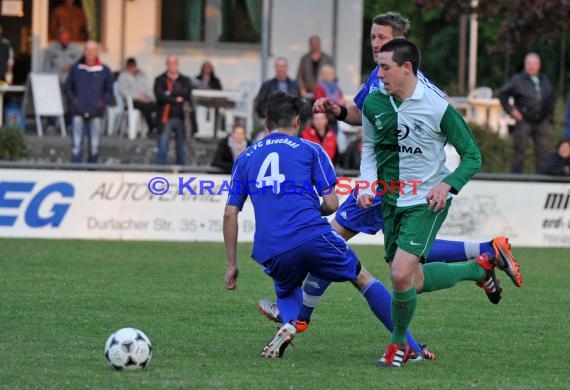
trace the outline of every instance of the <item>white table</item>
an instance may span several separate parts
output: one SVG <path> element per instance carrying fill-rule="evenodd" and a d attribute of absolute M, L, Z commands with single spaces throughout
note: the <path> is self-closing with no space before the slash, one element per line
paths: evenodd
<path fill-rule="evenodd" d="M 3 126 L 3 102 L 4 94 L 7 93 L 11 92 L 24 93 L 26 89 L 24 85 L 0 85 L 0 126 Z"/>
<path fill-rule="evenodd" d="M 233 90 L 218 90 L 198 89 L 194 89 L 192 92 L 192 97 L 194 104 L 208 107 L 214 109 L 214 130 L 213 138 L 217 139 L 217 125 L 218 113 L 220 108 L 231 108 L 235 107 L 238 96 L 238 92 Z"/>

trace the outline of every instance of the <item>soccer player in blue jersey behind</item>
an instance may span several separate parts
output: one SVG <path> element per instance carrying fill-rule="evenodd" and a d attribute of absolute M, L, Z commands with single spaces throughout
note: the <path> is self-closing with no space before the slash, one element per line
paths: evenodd
<path fill-rule="evenodd" d="M 325 216 L 332 214 L 339 206 L 338 198 L 334 189 L 337 178 L 330 160 L 320 145 L 299 138 L 299 117 L 302 100 L 279 90 L 269 95 L 267 103 L 266 130 L 271 133 L 250 147 L 236 159 L 232 175 L 230 194 L 225 208 L 223 224 L 224 239 L 227 256 L 226 286 L 230 289 L 235 288 L 238 276 L 237 251 L 238 215 L 249 195 L 253 204 L 256 222 L 252 256 L 273 279 L 282 326 L 261 352 L 261 357 L 282 357 L 285 349 L 297 333 L 295 325 L 303 302 L 301 285 L 309 273 L 326 280 L 341 282 L 356 279 L 361 271 L 360 263 L 356 255 L 343 238 L 333 230 Z M 320 204 L 319 195 L 324 200 Z M 379 286 L 370 286 L 373 290 Z"/>
<path fill-rule="evenodd" d="M 354 190 L 339 208 L 332 222 L 333 228 L 347 241 L 359 233 L 375 234 L 383 229 L 384 223 L 381 210 L 382 196 L 377 195 L 369 209 L 360 209 L 356 203 L 357 195 Z M 425 262 L 457 262 L 475 258 L 487 252 L 491 257 L 514 260 L 507 237 L 497 237 L 491 241 L 478 243 L 442 240 L 436 240 Z M 361 109 L 367 95 L 384 87 L 378 75 L 379 67 L 377 66 L 354 98 L 355 105 L 344 107 L 335 104 L 326 99 L 320 99 L 315 102 L 314 111 L 331 113 L 341 120 L 353 125 L 362 125 Z M 388 12 L 374 17 L 370 32 L 371 46 L 375 60 L 383 45 L 396 38 L 405 36 L 410 26 L 409 20 L 394 12 Z M 379 300 L 372 300 L 383 303 L 369 307 L 382 321 L 388 330 L 392 332 L 391 305 L 391 294 L 382 284 L 363 269 L 357 281 L 353 284 L 369 302 L 371 294 L 379 294 Z M 297 332 L 303 332 L 308 328 L 313 312 L 320 302 L 324 293 L 331 282 L 320 279 L 310 274 L 303 286 L 304 304 L 297 322 Z M 499 281 L 494 272 L 490 272 L 486 281 L 477 283 L 486 293 L 489 300 L 495 304 L 500 302 L 502 289 Z M 258 305 L 261 312 L 271 320 L 280 322 L 280 314 L 277 306 L 269 300 L 261 300 Z M 434 355 L 409 338 L 408 342 L 411 350 L 410 360 L 415 361 L 425 358 L 434 359 Z M 418 70 L 418 78 L 421 83 L 442 97 L 446 95 L 429 81 L 422 72 Z M 370 286 L 381 285 L 380 289 L 370 289 Z"/>

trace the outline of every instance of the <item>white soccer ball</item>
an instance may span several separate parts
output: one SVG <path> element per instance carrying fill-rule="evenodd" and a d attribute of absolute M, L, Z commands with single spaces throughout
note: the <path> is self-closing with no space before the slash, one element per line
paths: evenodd
<path fill-rule="evenodd" d="M 111 335 L 107 340 L 105 344 L 105 357 L 109 364 L 118 370 L 138 370 L 147 366 L 151 359 L 152 353 L 152 346 L 148 337 L 140 330 L 133 328 L 122 328 Z"/>

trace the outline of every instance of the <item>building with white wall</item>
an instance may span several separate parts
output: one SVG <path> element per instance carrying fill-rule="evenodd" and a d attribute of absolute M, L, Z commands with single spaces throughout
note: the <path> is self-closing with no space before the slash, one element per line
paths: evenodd
<path fill-rule="evenodd" d="M 360 68 L 361 56 L 363 1 L 359 0 L 92 0 L 82 0 L 83 6 L 96 7 L 98 36 L 102 46 L 101 59 L 114 70 L 119 70 L 125 59 L 132 56 L 137 58 L 139 65 L 151 78 L 163 72 L 167 54 L 176 54 L 180 57 L 182 73 L 192 76 L 196 76 L 203 61 L 210 60 L 225 89 L 235 89 L 244 81 L 262 81 L 261 20 L 267 20 L 268 42 L 268 53 L 266 71 L 268 78 L 273 76 L 273 59 L 279 55 L 288 59 L 290 77 L 295 77 L 300 57 L 308 51 L 308 38 L 313 35 L 321 36 L 323 52 L 334 54 L 340 86 L 349 95 L 355 93 L 361 82 Z M 32 13 L 32 70 L 40 72 L 43 61 L 43 54 L 49 43 L 48 31 L 50 12 L 54 5 L 54 0 L 33 0 Z M 267 19 L 262 16 L 264 4 L 268 8 Z M 241 40 L 240 36 L 245 37 L 241 42 L 228 42 L 232 40 Z"/>

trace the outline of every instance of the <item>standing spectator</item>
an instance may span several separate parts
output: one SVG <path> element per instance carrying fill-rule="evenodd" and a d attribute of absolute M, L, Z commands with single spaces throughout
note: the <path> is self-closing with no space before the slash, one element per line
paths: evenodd
<path fill-rule="evenodd" d="M 550 175 L 570 176 L 570 139 L 564 139 L 558 143 L 557 151 L 550 154 L 546 160 L 543 167 L 542 173 Z"/>
<path fill-rule="evenodd" d="M 357 139 L 351 142 L 348 146 L 345 153 L 344 158 L 344 168 L 354 170 L 359 170 L 362 156 L 363 143 L 362 136 L 362 128 L 359 127 L 357 133 Z"/>
<path fill-rule="evenodd" d="M 220 81 L 216 76 L 214 72 L 213 66 L 210 61 L 205 61 L 201 67 L 200 73 L 195 80 L 195 87 L 199 89 L 222 90 L 222 86 Z M 210 121 L 210 111 L 212 110 L 205 107 L 196 107 L 196 109 L 191 112 L 191 117 L 192 128 L 194 133 L 198 132 L 197 115 L 201 115 L 207 118 L 206 120 Z M 224 121 L 224 116 L 213 115 L 215 119 L 223 121 L 222 122 L 221 128 L 225 128 Z M 214 128 L 219 128 L 218 123 L 214 123 Z"/>
<path fill-rule="evenodd" d="M 205 89 L 222 90 L 222 86 L 220 80 L 216 76 L 214 72 L 213 66 L 210 61 L 205 61 L 201 67 L 200 74 L 196 77 L 197 83 L 197 88 L 201 89 Z"/>
<path fill-rule="evenodd" d="M 58 40 L 49 46 L 46 52 L 44 60 L 44 71 L 50 73 L 57 73 L 59 76 L 60 84 L 64 86 L 71 68 L 82 56 L 82 52 L 78 45 L 71 42 L 71 35 L 68 29 L 62 26 L 58 31 Z"/>
<path fill-rule="evenodd" d="M 158 107 L 155 101 L 152 89 L 145 73 L 138 68 L 135 58 L 128 58 L 126 62 L 126 66 L 125 70 L 121 72 L 118 78 L 118 86 L 120 94 L 125 97 L 129 97 L 133 99 L 133 104 L 134 108 L 140 110 L 144 117 L 148 127 L 149 132 L 153 133 L 157 128 L 156 117 L 158 114 Z"/>
<path fill-rule="evenodd" d="M 278 57 L 275 61 L 275 78 L 265 81 L 262 85 L 255 101 L 256 112 L 260 118 L 265 118 L 266 114 L 266 104 L 267 98 L 272 91 L 280 90 L 292 94 L 299 95 L 299 87 L 296 81 L 292 80 L 288 77 L 288 61 L 283 57 Z"/>
<path fill-rule="evenodd" d="M 13 75 L 14 53 L 10 41 L 3 36 L 3 28 L 0 24 L 0 80 L 3 80 L 10 84 L 12 83 Z"/>
<path fill-rule="evenodd" d="M 540 172 L 541 165 L 547 157 L 550 146 L 549 142 L 550 124 L 553 120 L 554 108 L 554 94 L 552 86 L 547 76 L 540 72 L 541 62 L 540 57 L 535 53 L 529 53 L 525 58 L 523 71 L 515 75 L 501 88 L 499 96 L 503 109 L 516 120 L 513 133 L 514 153 L 513 151 L 512 173 L 522 173 L 529 135 L 533 138 L 535 151 L 535 172 Z M 514 98 L 514 106 L 509 103 L 510 97 Z"/>
<path fill-rule="evenodd" d="M 246 138 L 246 132 L 244 126 L 235 126 L 231 134 L 224 139 L 220 141 L 216 154 L 212 163 L 213 166 L 223 169 L 225 173 L 231 173 L 232 171 L 233 165 L 236 159 L 251 143 Z"/>
<path fill-rule="evenodd" d="M 98 44 L 93 41 L 86 41 L 83 57 L 71 69 L 64 89 L 72 119 L 72 162 L 81 162 L 82 148 L 84 136 L 87 133 L 89 152 L 87 161 L 94 163 L 98 160 L 98 149 L 102 126 L 102 118 L 105 113 L 106 106 L 114 101 L 112 86 L 113 78 L 111 70 L 98 59 Z"/>
<path fill-rule="evenodd" d="M 184 124 L 186 112 L 191 101 L 191 95 L 192 87 L 190 79 L 179 72 L 179 61 L 177 56 L 173 55 L 168 55 L 166 63 L 167 71 L 159 76 L 155 79 L 154 90 L 156 100 L 160 108 L 161 128 L 161 133 L 158 139 L 158 145 L 157 164 L 162 165 L 166 164 L 167 155 L 172 131 L 176 132 L 176 161 L 178 165 L 184 165 L 186 162 L 186 133 Z"/>
<path fill-rule="evenodd" d="M 312 123 L 302 131 L 301 136 L 304 139 L 320 144 L 333 162 L 337 154 L 337 136 L 329 125 L 326 114 L 322 113 L 314 113 L 312 117 Z"/>
<path fill-rule="evenodd" d="M 309 39 L 309 52 L 301 58 L 297 74 L 297 80 L 299 84 L 300 91 L 303 96 L 309 93 L 313 93 L 316 82 L 317 84 L 319 72 L 322 66 L 327 65 L 333 65 L 333 61 L 331 57 L 321 51 L 321 44 L 319 36 L 311 36 Z"/>
<path fill-rule="evenodd" d="M 82 42 L 86 41 L 88 37 L 87 26 L 87 21 L 85 13 L 83 9 L 80 5 L 75 4 L 74 0 L 65 0 L 63 3 L 55 7 L 52 11 L 49 20 L 49 37 L 52 41 L 56 39 L 58 30 L 62 27 L 66 28 L 70 33 L 72 41 L 77 41 Z"/>

